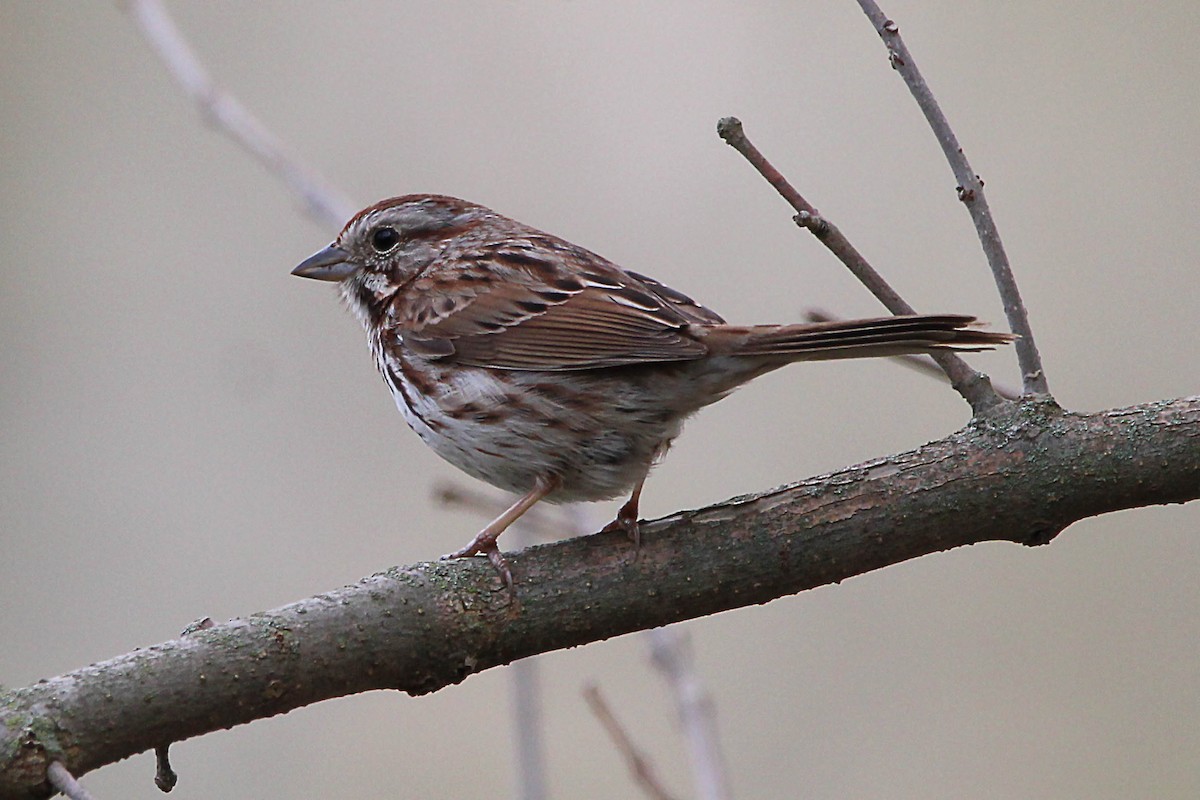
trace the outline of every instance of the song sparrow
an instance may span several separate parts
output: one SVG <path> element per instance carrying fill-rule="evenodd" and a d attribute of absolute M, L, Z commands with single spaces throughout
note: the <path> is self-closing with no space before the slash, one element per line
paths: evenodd
<path fill-rule="evenodd" d="M 378 366 L 408 424 L 437 453 L 460 470 L 521 497 L 450 559 L 484 553 L 511 587 L 512 575 L 497 545 L 498 535 L 537 502 L 597 501 L 630 493 L 609 529 L 623 529 L 637 540 L 639 495 L 650 467 L 667 449 L 688 416 L 757 376 L 795 361 L 886 356 L 950 349 L 978 350 L 1010 342 L 1010 335 L 971 328 L 974 317 L 958 315 L 892 317 L 813 324 L 735 326 L 686 296 L 646 276 L 624 270 L 592 252 L 508 218 L 482 206 L 446 196 L 410 195 L 382 201 L 354 215 L 333 243 L 301 263 L 292 274 L 339 283 L 345 301 L 362 322 Z"/>

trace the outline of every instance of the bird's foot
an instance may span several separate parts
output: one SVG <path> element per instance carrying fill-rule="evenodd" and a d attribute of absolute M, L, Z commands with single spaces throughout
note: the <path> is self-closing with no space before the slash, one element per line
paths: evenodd
<path fill-rule="evenodd" d="M 638 510 L 635 502 L 630 509 L 630 503 L 626 503 L 620 510 L 614 520 L 606 525 L 601 531 L 606 533 L 610 532 L 623 531 L 634 545 L 636 549 L 640 549 L 640 526 L 638 518 Z"/>
<path fill-rule="evenodd" d="M 510 592 L 514 589 L 514 580 L 508 563 L 500 551 L 496 542 L 497 536 L 488 534 L 486 530 L 478 535 L 466 546 L 454 552 L 442 556 L 440 560 L 448 560 L 472 557 L 478 555 L 485 555 Z"/>

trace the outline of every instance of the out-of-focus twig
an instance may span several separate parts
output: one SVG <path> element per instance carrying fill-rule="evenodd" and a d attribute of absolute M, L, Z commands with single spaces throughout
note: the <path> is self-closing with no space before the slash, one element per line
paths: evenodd
<path fill-rule="evenodd" d="M 47 769 L 47 780 L 55 789 L 71 800 L 95 800 L 94 796 L 84 788 L 61 762 L 53 761 Z"/>
<path fill-rule="evenodd" d="M 838 258 L 889 311 L 899 316 L 917 313 L 885 280 L 830 221 L 819 214 L 816 210 L 769 161 L 747 137 L 741 121 L 733 117 L 725 117 L 718 122 L 718 134 L 731 146 L 738 151 L 797 212 L 795 219 L 798 225 L 807 229 Z M 993 390 L 987 377 L 970 367 L 963 359 L 952 353 L 940 353 L 931 356 L 946 374 L 953 388 L 969 403 L 976 414 L 1003 401 Z"/>
<path fill-rule="evenodd" d="M 635 782 L 652 800 L 673 800 L 673 796 L 666 791 L 659 781 L 648 758 L 634 743 L 623 727 L 613 714 L 596 684 L 588 684 L 582 691 L 590 709 L 605 729 L 613 743 L 624 759 Z"/>
<path fill-rule="evenodd" d="M 356 206 L 312 169 L 288 153 L 283 143 L 255 118 L 236 98 L 216 85 L 159 0 L 126 0 L 122 4 L 135 22 L 137 29 L 159 57 L 172 77 L 198 106 L 205 119 L 249 152 L 301 199 L 305 212 L 322 224 L 336 230 L 357 210 Z"/>
<path fill-rule="evenodd" d="M 687 746 L 695 790 L 700 800 L 730 800 L 731 794 L 724 754 L 719 742 L 714 703 L 696 670 L 689 637 L 677 625 L 649 630 L 645 635 L 649 640 L 651 661 L 661 674 L 672 693 Z"/>
<path fill-rule="evenodd" d="M 515 780 L 517 787 L 516 797 L 522 800 L 545 800 L 547 794 L 544 733 L 545 728 L 542 710 L 542 684 L 538 659 L 534 657 L 516 661 L 509 666 L 516 762 Z"/>
<path fill-rule="evenodd" d="M 946 374 L 929 356 L 921 355 L 890 356 L 890 360 L 927 376 L 943 382 L 947 380 Z M 840 317 L 818 309 L 810 309 L 805 314 L 805 318 L 809 321 L 816 323 L 839 321 Z M 1021 394 L 1008 387 L 993 381 L 992 385 L 996 393 L 1007 400 L 1017 400 Z"/>
<path fill-rule="evenodd" d="M 885 15 L 874 0 L 857 0 L 888 49 L 890 62 L 906 83 L 931 127 L 955 175 L 959 199 L 966 205 L 976 229 L 1003 303 L 1010 330 L 1020 337 L 1014 344 L 1022 373 L 1025 392 L 1037 394 L 1049 394 L 1048 386 L 1027 314 L 998 231 L 983 191 L 983 182 L 971 167 L 958 140 L 899 33 L 899 26 Z"/>
<path fill-rule="evenodd" d="M 539 661 L 537 656 L 516 661 L 508 667 L 516 768 L 514 776 L 516 787 L 515 797 L 519 800 L 546 800 L 548 795 L 546 772 L 545 725 L 542 710 L 543 692 Z M 522 517 L 508 532 L 516 547 L 522 548 L 533 544 L 534 537 L 528 526 L 528 521 Z"/>

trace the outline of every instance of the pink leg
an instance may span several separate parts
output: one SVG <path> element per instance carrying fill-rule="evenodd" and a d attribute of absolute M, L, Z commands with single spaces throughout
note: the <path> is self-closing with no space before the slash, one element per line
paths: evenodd
<path fill-rule="evenodd" d="M 485 555 L 499 574 L 509 589 L 513 589 L 513 579 L 510 568 L 498 548 L 497 539 L 507 528 L 538 502 L 543 499 L 558 487 L 559 483 L 557 479 L 538 480 L 534 488 L 520 498 L 479 532 L 470 543 L 461 549 L 442 557 L 443 560 L 469 557 L 479 554 Z"/>
<path fill-rule="evenodd" d="M 645 481 L 645 476 L 635 487 L 629 499 L 619 510 L 615 519 L 603 528 L 603 532 L 610 532 L 620 530 L 624 531 L 636 547 L 640 547 L 640 530 L 638 522 L 640 497 Z"/>

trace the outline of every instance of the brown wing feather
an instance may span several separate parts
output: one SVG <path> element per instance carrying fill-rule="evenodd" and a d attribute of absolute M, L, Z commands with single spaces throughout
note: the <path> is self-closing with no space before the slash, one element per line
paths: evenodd
<path fill-rule="evenodd" d="M 689 325 L 719 320 L 716 314 L 658 283 L 634 277 L 592 253 L 556 240 L 558 261 L 534 255 L 545 250 L 546 241 L 510 241 L 465 255 L 458 254 L 441 262 L 472 265 L 442 270 L 436 264 L 398 296 L 393 314 L 405 342 L 424 355 L 470 365 L 504 369 L 573 370 L 700 358 L 708 353 L 708 347 L 688 333 Z"/>
<path fill-rule="evenodd" d="M 715 325 L 724 324 L 725 320 L 720 315 L 695 301 L 690 297 L 648 276 L 627 270 L 627 274 L 639 281 L 647 288 L 669 303 L 679 312 L 692 321 L 702 324 Z"/>

